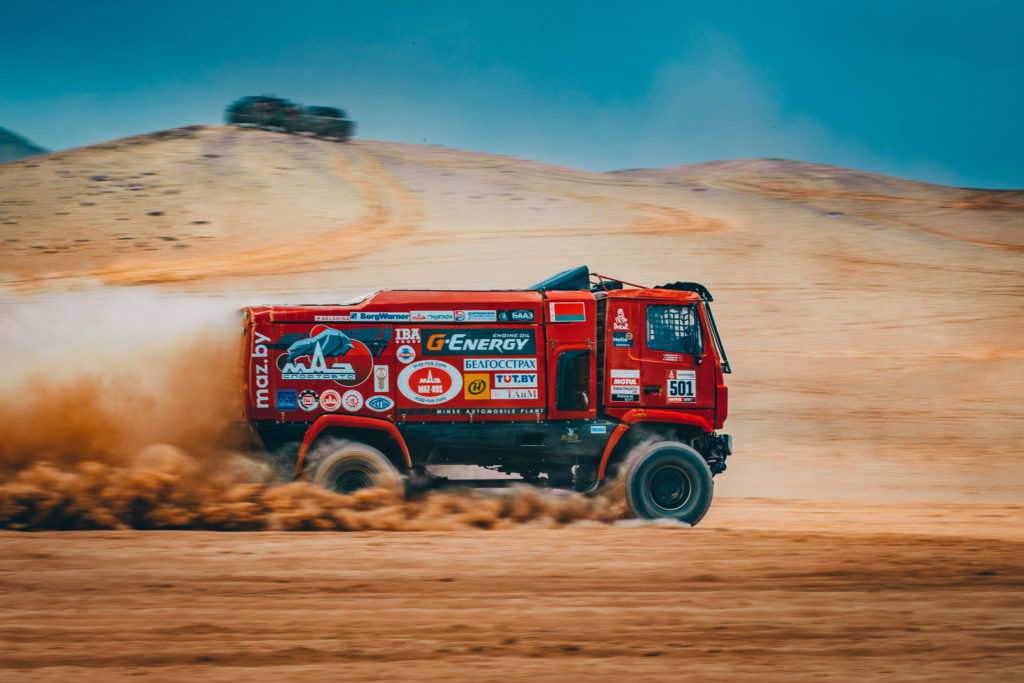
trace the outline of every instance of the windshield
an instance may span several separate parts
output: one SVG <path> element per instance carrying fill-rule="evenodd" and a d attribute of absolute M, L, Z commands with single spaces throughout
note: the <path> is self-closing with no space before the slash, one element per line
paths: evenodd
<path fill-rule="evenodd" d="M 647 305 L 647 348 L 655 350 L 699 355 L 702 351 L 700 324 L 695 305 Z"/>

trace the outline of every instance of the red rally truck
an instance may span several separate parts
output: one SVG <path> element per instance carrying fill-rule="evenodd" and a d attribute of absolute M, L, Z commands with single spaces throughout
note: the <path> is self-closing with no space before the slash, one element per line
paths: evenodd
<path fill-rule="evenodd" d="M 728 393 L 723 374 L 731 371 L 710 309 L 711 295 L 700 283 L 677 282 L 655 287 L 638 286 L 592 274 L 585 265 L 563 272 L 528 289 L 488 291 L 386 290 L 340 305 L 260 306 L 245 308 L 245 393 L 247 416 L 268 450 L 294 460 L 296 474 L 341 494 L 372 486 L 420 489 L 447 484 L 494 487 L 518 482 L 590 493 L 622 472 L 629 508 L 640 518 L 668 517 L 695 524 L 705 515 L 713 496 L 713 476 L 725 470 L 732 438 L 719 432 L 727 416 Z M 454 480 L 438 475 L 439 465 L 473 465 L 504 473 L 505 479 Z"/>

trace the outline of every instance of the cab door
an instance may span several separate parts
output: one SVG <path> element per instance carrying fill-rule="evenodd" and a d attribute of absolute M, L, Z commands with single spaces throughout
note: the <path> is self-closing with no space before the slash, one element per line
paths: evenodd
<path fill-rule="evenodd" d="M 590 292 L 549 291 L 545 293 L 546 304 L 544 328 L 547 340 L 546 349 L 548 361 L 547 386 L 549 419 L 595 419 L 598 402 L 595 395 L 597 327 L 596 322 L 596 301 Z"/>
<path fill-rule="evenodd" d="M 643 329 L 641 349 L 641 404 L 647 408 L 696 409 L 715 409 L 715 375 L 712 351 L 701 319 L 699 303 L 679 303 L 668 301 L 647 301 L 642 303 Z"/>

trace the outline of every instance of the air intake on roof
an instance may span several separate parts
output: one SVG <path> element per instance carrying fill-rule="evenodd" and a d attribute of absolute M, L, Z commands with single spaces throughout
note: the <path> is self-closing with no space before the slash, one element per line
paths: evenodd
<path fill-rule="evenodd" d="M 529 288 L 530 289 L 540 291 L 575 291 L 588 290 L 590 286 L 590 279 L 589 268 L 586 265 L 563 271 Z"/>

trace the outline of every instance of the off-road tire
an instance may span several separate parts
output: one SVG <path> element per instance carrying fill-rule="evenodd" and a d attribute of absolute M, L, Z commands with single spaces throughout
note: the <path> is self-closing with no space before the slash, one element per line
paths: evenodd
<path fill-rule="evenodd" d="M 404 493 L 404 480 L 398 471 L 384 454 L 371 446 L 359 442 L 347 441 L 333 441 L 318 447 L 315 452 L 310 477 L 311 484 L 339 493 L 348 494 L 364 488 L 378 487 L 396 491 L 400 493 Z"/>
<path fill-rule="evenodd" d="M 635 516 L 648 519 L 669 518 L 695 525 L 703 518 L 711 504 L 713 496 L 713 479 L 708 465 L 698 452 L 689 446 L 678 442 L 664 441 L 641 447 L 629 457 L 625 466 L 624 480 L 627 505 Z"/>

